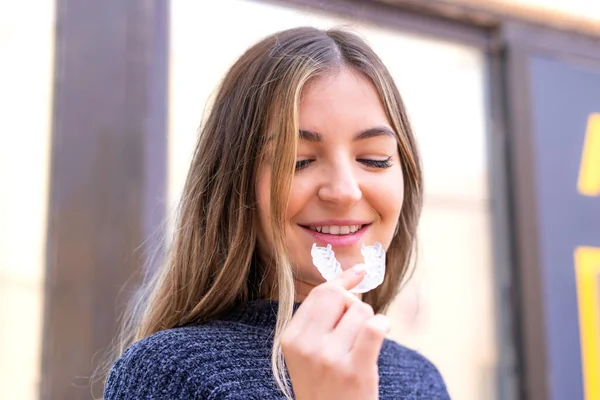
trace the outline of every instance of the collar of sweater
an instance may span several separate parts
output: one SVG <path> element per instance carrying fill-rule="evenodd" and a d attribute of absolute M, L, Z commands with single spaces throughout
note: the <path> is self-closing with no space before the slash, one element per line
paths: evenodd
<path fill-rule="evenodd" d="M 225 320 L 263 328 L 274 328 L 277 321 L 277 314 L 279 305 L 279 301 L 265 300 L 252 300 L 236 308 Z M 301 303 L 296 302 L 294 304 L 293 313 L 297 310 Z"/>

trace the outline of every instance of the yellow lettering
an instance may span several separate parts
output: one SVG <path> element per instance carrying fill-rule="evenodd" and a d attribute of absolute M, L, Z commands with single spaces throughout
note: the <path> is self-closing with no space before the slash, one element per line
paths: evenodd
<path fill-rule="evenodd" d="M 574 251 L 579 315 L 582 364 L 585 397 L 586 400 L 600 400 L 600 394 L 600 248 L 586 247 L 579 247 Z"/>
<path fill-rule="evenodd" d="M 600 113 L 593 113 L 589 116 L 580 169 L 578 184 L 578 190 L 580 194 L 587 196 L 596 196 L 600 195 Z"/>

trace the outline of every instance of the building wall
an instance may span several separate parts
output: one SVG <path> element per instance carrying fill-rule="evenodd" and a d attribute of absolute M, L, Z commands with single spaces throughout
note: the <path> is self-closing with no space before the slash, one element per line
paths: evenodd
<path fill-rule="evenodd" d="M 383 2 L 399 4 L 410 4 L 410 6 L 429 7 L 439 10 L 453 18 L 468 15 L 476 20 L 486 21 L 495 20 L 496 22 L 505 17 L 512 17 L 537 23 L 543 26 L 551 26 L 555 28 L 599 35 L 600 31 L 600 3 L 592 0 L 466 0 L 439 0 L 427 2 L 421 2 L 413 0 L 375 0 Z"/>
<path fill-rule="evenodd" d="M 257 1 L 223 0 L 217 2 L 178 0 L 172 3 L 172 45 L 170 51 L 169 207 L 172 211 L 182 186 L 204 105 L 227 67 L 253 42 L 276 30 L 306 23 L 324 27 L 346 23 L 366 37 L 391 69 L 405 99 L 423 154 L 426 179 L 426 204 L 421 222 L 419 263 L 416 272 L 389 311 L 394 326 L 391 337 L 426 354 L 440 367 L 454 399 L 493 399 L 495 369 L 497 361 L 494 306 L 492 301 L 490 203 L 486 148 L 486 59 L 478 49 L 433 38 L 426 38 L 290 8 Z M 39 399 L 43 290 L 46 255 L 46 238 L 54 55 L 55 1 L 0 0 L 0 231 L 0 399 Z M 439 2 L 492 10 L 504 15 L 513 15 L 560 27 L 589 29 L 600 26 L 600 2 L 587 0 L 447 0 Z M 383 0 L 395 4 L 403 1 Z"/>
<path fill-rule="evenodd" d="M 0 216 L 0 398 L 31 400 L 38 398 L 40 377 L 41 335 L 43 316 L 43 290 L 46 252 L 46 229 L 50 151 L 51 113 L 51 96 L 55 24 L 54 1 L 22 1 L 0 0 L 0 99 Z"/>
<path fill-rule="evenodd" d="M 452 2 L 470 4 L 479 7 L 502 11 L 531 18 L 537 15 L 554 15 L 559 19 L 565 20 L 569 19 L 576 20 L 581 20 L 589 22 L 596 22 L 600 21 L 600 3 L 588 0 L 572 0 L 568 1 L 560 0 L 449 0 Z"/>
<path fill-rule="evenodd" d="M 171 28 L 169 159 L 169 205 L 173 209 L 181 191 L 197 135 L 197 131 L 206 101 L 231 63 L 250 45 L 272 32 L 305 24 L 319 27 L 346 26 L 364 36 L 381 56 L 396 80 L 404 99 L 422 152 L 425 178 L 425 207 L 421 221 L 418 265 L 415 273 L 389 311 L 393 324 L 392 338 L 423 353 L 434 361 L 446 379 L 452 398 L 464 399 L 494 399 L 497 357 L 492 279 L 490 201 L 487 161 L 486 58 L 479 49 L 437 38 L 428 38 L 366 24 L 266 2 L 243 0 L 222 0 L 218 2 L 177 1 L 172 3 Z"/>

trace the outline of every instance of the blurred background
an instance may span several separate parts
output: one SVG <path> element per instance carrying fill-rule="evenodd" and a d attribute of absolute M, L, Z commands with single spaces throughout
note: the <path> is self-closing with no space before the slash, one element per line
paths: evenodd
<path fill-rule="evenodd" d="M 600 400 L 600 2 L 591 0 L 279 0 L 106 0 L 98 3 L 90 0 L 0 0 L 0 399 L 88 399 L 101 394 L 101 387 L 90 390 L 89 378 L 116 332 L 117 319 L 142 275 L 148 256 L 161 257 L 161 228 L 169 232 L 206 103 L 228 67 L 249 46 L 272 32 L 297 26 L 344 27 L 363 35 L 388 66 L 403 96 L 421 150 L 425 177 L 425 205 L 421 221 L 418 266 L 390 309 L 393 339 L 426 355 L 439 367 L 453 399 L 573 399 Z"/>

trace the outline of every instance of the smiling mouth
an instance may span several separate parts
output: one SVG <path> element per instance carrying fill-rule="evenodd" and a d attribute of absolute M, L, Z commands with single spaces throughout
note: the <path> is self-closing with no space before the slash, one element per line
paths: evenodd
<path fill-rule="evenodd" d="M 311 230 L 322 234 L 326 234 L 334 236 L 342 236 L 355 234 L 371 224 L 364 224 L 362 225 L 348 225 L 338 226 L 334 225 L 324 226 L 305 226 L 301 225 L 303 228 Z"/>

